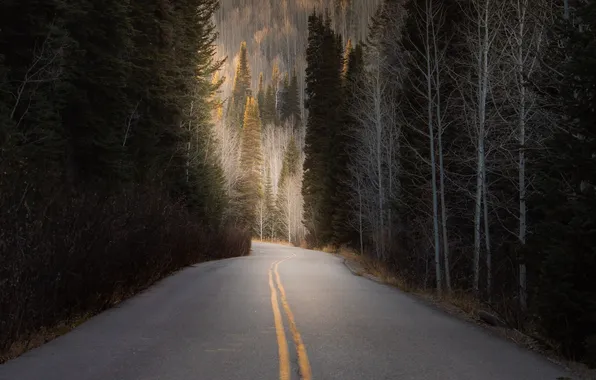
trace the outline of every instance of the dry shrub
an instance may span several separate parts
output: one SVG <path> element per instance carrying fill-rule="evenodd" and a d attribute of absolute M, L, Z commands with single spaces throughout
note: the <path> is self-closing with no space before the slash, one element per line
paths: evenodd
<path fill-rule="evenodd" d="M 173 201 L 162 192 L 153 188 L 131 188 L 120 193 L 80 191 L 69 191 L 67 186 L 45 184 L 40 189 L 23 181 L 12 183 L 14 191 L 0 193 L 0 311 L 0 363 L 16 343 L 30 340 L 43 331 L 52 329 L 86 315 L 92 315 L 147 287 L 172 272 L 191 264 L 206 260 L 245 255 L 250 251 L 250 236 L 247 232 L 229 228 L 210 228 L 197 221 L 182 203 Z M 8 183 L 0 183 L 1 189 L 9 189 Z"/>

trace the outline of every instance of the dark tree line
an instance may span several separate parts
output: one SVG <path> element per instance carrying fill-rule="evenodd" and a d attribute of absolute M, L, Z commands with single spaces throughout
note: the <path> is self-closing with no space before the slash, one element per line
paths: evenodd
<path fill-rule="evenodd" d="M 151 1 L 140 2 L 116 1 L 112 2 L 45 0 L 27 1 L 9 0 L 0 4 L 0 174 L 0 352 L 42 327 L 48 327 L 83 313 L 96 311 L 173 270 L 201 259 L 246 253 L 249 242 L 246 235 L 226 228 L 222 216 L 229 202 L 223 195 L 223 173 L 214 152 L 211 121 L 214 93 L 222 83 L 211 79 L 222 63 L 214 59 L 216 31 L 212 19 L 219 3 L 215 0 Z"/>
<path fill-rule="evenodd" d="M 313 14 L 309 20 L 306 82 L 308 111 L 304 184 L 305 208 L 304 221 L 311 246 L 348 245 L 387 265 L 413 286 L 431 288 L 443 295 L 462 291 L 491 306 L 514 327 L 537 326 L 539 333 L 564 354 L 593 362 L 596 334 L 596 293 L 590 277 L 596 266 L 593 231 L 594 199 L 594 154 L 593 139 L 595 99 L 594 52 L 596 47 L 594 1 L 573 3 L 568 13 L 560 1 L 485 1 L 385 0 L 372 22 L 368 38 L 363 44 L 349 44 L 345 50 L 327 15 Z"/>

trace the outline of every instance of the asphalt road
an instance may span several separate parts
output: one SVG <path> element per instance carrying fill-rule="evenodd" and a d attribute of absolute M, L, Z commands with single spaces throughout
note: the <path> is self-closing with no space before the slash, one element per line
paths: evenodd
<path fill-rule="evenodd" d="M 484 329 L 445 314 L 397 290 L 351 274 L 339 258 L 322 253 L 268 244 L 253 244 L 252 256 L 196 265 L 162 281 L 147 291 L 91 319 L 71 332 L 0 367 L 0 380 L 215 380 L 222 379 L 257 380 L 328 379 L 355 380 L 393 379 L 482 380 L 554 380 L 567 374 L 560 367 L 503 339 L 491 335 Z"/>

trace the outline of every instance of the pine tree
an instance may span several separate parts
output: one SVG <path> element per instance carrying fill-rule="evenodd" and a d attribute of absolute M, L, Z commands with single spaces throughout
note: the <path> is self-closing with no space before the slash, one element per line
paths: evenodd
<path fill-rule="evenodd" d="M 275 97 L 275 91 L 273 85 L 270 83 L 267 87 L 265 95 L 265 103 L 263 107 L 263 124 L 265 125 L 274 124 L 276 121 L 276 113 L 275 106 L 276 102 Z"/>
<path fill-rule="evenodd" d="M 261 72 L 259 76 L 259 80 L 257 94 L 257 101 L 259 105 L 259 108 L 260 116 L 263 122 L 263 124 L 267 124 L 264 121 L 264 113 L 265 99 L 266 91 L 264 83 L 264 76 L 262 72 Z"/>
<path fill-rule="evenodd" d="M 309 34 L 307 52 L 306 92 L 307 96 L 306 105 L 309 111 L 306 140 L 303 191 L 305 204 L 305 224 L 310 234 L 309 238 L 313 244 L 318 245 L 330 243 L 332 237 L 333 205 L 333 198 L 337 188 L 336 178 L 333 173 L 338 169 L 335 155 L 338 151 L 334 147 L 334 142 L 341 131 L 341 124 L 339 118 L 339 111 L 341 107 L 342 85 L 341 77 L 343 48 L 340 38 L 333 32 L 329 15 L 322 17 L 315 12 L 309 18 Z"/>
<path fill-rule="evenodd" d="M 228 116 L 232 122 L 239 128 L 242 128 L 245 111 L 248 90 L 250 90 L 251 78 L 250 69 L 248 63 L 248 56 L 246 42 L 242 42 L 239 53 L 239 60 L 236 68 L 232 93 L 228 110 Z"/>
<path fill-rule="evenodd" d="M 334 173 L 337 189 L 334 195 L 335 212 L 333 222 L 333 243 L 338 246 L 343 244 L 356 246 L 356 235 L 350 227 L 351 211 L 348 200 L 351 196 L 349 187 L 350 175 L 348 168 L 350 163 L 350 154 L 356 150 L 355 143 L 351 137 L 358 127 L 358 123 L 354 116 L 354 108 L 358 103 L 359 95 L 357 89 L 362 83 L 364 71 L 364 55 L 362 45 L 358 44 L 354 47 L 348 41 L 343 69 L 344 85 L 344 97 L 341 111 L 342 131 L 334 140 L 334 144 L 337 148 L 338 170 Z"/>
<path fill-rule="evenodd" d="M 256 221 L 256 211 L 257 205 L 262 194 L 261 169 L 262 159 L 261 136 L 261 123 L 258 106 L 256 99 L 252 97 L 248 97 L 244 119 L 244 124 L 242 132 L 241 159 L 241 165 L 243 176 L 240 187 L 241 209 L 241 221 L 247 228 L 252 228 Z"/>
<path fill-rule="evenodd" d="M 295 69 L 290 80 L 288 76 L 285 77 L 284 81 L 283 102 L 281 110 L 281 121 L 284 122 L 292 118 L 293 118 L 295 125 L 299 124 L 300 120 L 300 101 L 299 96 L 298 81 Z"/>
<path fill-rule="evenodd" d="M 593 274 L 596 269 L 596 163 L 593 158 L 596 147 L 596 73 L 593 68 L 596 63 L 596 3 L 592 2 L 579 11 L 579 29 L 569 25 L 564 54 L 569 58 L 560 71 L 564 77 L 554 85 L 562 97 L 566 118 L 559 121 L 559 127 L 547 143 L 548 150 L 542 157 L 539 167 L 538 195 L 534 197 L 532 214 L 537 221 L 529 245 L 533 251 L 539 252 L 541 261 L 541 274 L 535 294 L 535 303 L 541 327 L 546 335 L 560 344 L 567 354 L 579 357 L 590 355 L 593 361 L 596 354 L 594 343 L 588 347 L 588 339 L 596 337 L 596 289 L 593 285 Z"/>
<path fill-rule="evenodd" d="M 288 90 L 289 92 L 290 81 L 288 73 L 285 73 L 281 82 L 279 91 L 278 91 L 277 114 L 279 115 L 279 119 L 282 123 L 286 121 L 288 117 L 287 112 Z"/>

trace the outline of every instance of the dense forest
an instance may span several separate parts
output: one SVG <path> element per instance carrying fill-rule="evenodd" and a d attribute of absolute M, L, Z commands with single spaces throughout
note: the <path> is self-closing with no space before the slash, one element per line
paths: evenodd
<path fill-rule="evenodd" d="M 596 287 L 590 277 L 596 269 L 595 127 L 596 111 L 596 2 L 581 0 L 253 0 L 152 0 L 141 3 L 127 1 L 7 0 L 0 4 L 0 339 L 0 358 L 41 330 L 102 310 L 184 266 L 203 260 L 248 254 L 251 237 L 317 248 L 352 249 L 400 277 L 409 286 L 434 292 L 439 296 L 466 295 L 490 307 L 507 325 L 529 332 L 566 356 L 596 363 Z"/>
<path fill-rule="evenodd" d="M 8 0 L 0 2 L 0 311 L 0 359 L 26 348 L 36 333 L 102 310 L 177 269 L 202 260 L 248 254 L 251 236 L 242 226 L 229 223 L 226 213 L 229 208 L 222 166 L 215 151 L 212 116 L 221 82 L 212 80 L 224 62 L 216 58 L 216 35 L 214 17 L 218 4 L 217 0 L 149 1 L 139 2 L 119 1 Z"/>
<path fill-rule="evenodd" d="M 596 288 L 590 274 L 596 269 L 594 128 L 596 101 L 596 3 L 583 1 L 523 0 L 492 1 L 486 0 L 385 0 L 373 19 L 367 39 L 357 44 L 345 40 L 333 27 L 331 12 L 316 12 L 309 17 L 305 102 L 309 114 L 306 125 L 304 179 L 304 218 L 309 246 L 348 246 L 364 253 L 392 270 L 411 286 L 435 290 L 439 295 L 464 292 L 492 307 L 510 326 L 536 332 L 549 344 L 568 356 L 596 362 Z"/>

